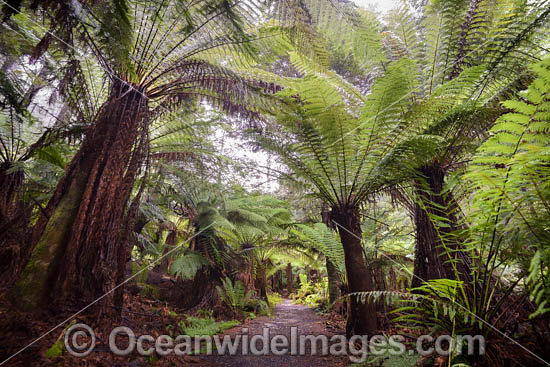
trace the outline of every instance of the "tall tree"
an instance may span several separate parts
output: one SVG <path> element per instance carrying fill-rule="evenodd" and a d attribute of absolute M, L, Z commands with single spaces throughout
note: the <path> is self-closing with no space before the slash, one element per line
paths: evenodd
<path fill-rule="evenodd" d="M 5 57 L 0 73 L 0 230 L 3 234 L 0 240 L 0 246 L 4 260 L 0 266 L 4 273 L 9 274 L 0 281 L 4 285 L 9 286 L 30 254 L 27 240 L 34 211 L 43 204 L 40 198 L 56 183 L 43 180 L 40 185 L 34 173 L 38 162 L 44 165 L 53 165 L 62 170 L 65 166 L 67 157 L 67 141 L 77 142 L 81 135 L 83 126 L 70 119 L 65 103 L 50 104 L 60 111 L 55 113 L 46 113 L 37 96 L 39 92 L 50 92 L 54 90 L 48 83 L 57 81 L 55 68 L 63 66 L 62 62 L 46 60 L 38 64 L 31 65 L 26 62 L 30 56 L 32 48 L 30 41 L 21 35 L 9 33 L 15 25 L 1 24 L 0 27 L 6 36 L 0 46 Z M 29 78 L 21 78 L 20 74 L 25 74 Z M 55 177 L 59 170 L 49 176 Z"/>
<path fill-rule="evenodd" d="M 279 155 L 292 171 L 294 178 L 314 191 L 317 196 L 330 207 L 330 219 L 338 229 L 345 256 L 346 273 L 350 292 L 360 292 L 373 290 L 371 273 L 367 267 L 362 245 L 360 205 L 368 198 L 370 191 L 366 182 L 385 145 L 392 144 L 391 139 L 382 139 L 382 134 L 398 127 L 391 121 L 384 125 L 371 122 L 362 126 L 361 121 L 374 111 L 381 95 L 385 97 L 384 102 L 393 101 L 398 106 L 386 115 L 399 113 L 400 97 L 409 90 L 409 78 L 404 72 L 392 77 L 403 82 L 398 86 L 392 85 L 392 89 L 382 93 L 373 93 L 373 98 L 366 98 L 333 73 L 317 76 L 313 73 L 306 62 L 294 59 L 302 70 L 312 72 L 302 79 L 286 81 L 295 89 L 285 90 L 285 95 L 291 100 L 299 99 L 295 110 L 281 114 L 280 119 L 285 131 L 277 136 L 271 135 L 259 139 L 263 145 Z M 352 295 L 351 300 L 351 313 L 348 323 L 348 333 L 368 334 L 377 330 L 377 322 L 374 304 L 370 301 L 364 302 Z M 347 100 L 340 94 L 343 89 Z"/>
<path fill-rule="evenodd" d="M 388 49 L 396 60 L 408 59 L 411 69 L 418 73 L 418 83 L 403 119 L 408 126 L 408 137 L 401 136 L 402 142 L 382 161 L 379 171 L 389 177 L 394 174 L 404 180 L 396 188 L 402 192 L 398 196 L 409 202 L 416 229 L 416 247 L 413 286 L 418 286 L 423 281 L 439 278 L 469 278 L 471 259 L 464 253 L 460 230 L 464 229 L 464 220 L 458 201 L 446 184 L 448 174 L 460 167 L 486 137 L 485 133 L 503 109 L 494 102 L 523 88 L 530 76 L 525 66 L 545 53 L 534 43 L 547 31 L 550 12 L 545 1 L 526 4 L 521 1 L 500 1 L 494 2 L 472 0 L 468 1 L 431 2 L 426 6 L 423 20 L 416 20 L 409 6 L 403 5 L 388 16 L 389 30 L 386 34 Z M 426 147 L 418 143 L 420 139 L 432 142 L 431 154 L 426 155 Z M 417 167 L 410 158 L 420 154 L 427 156 Z M 410 175 L 403 174 L 407 169 Z"/>
<path fill-rule="evenodd" d="M 87 304 L 104 295 L 96 309 L 99 316 L 116 314 L 122 302 L 122 288 L 112 291 L 123 280 L 129 230 L 135 211 L 137 200 L 128 208 L 134 184 L 148 150 L 148 127 L 152 121 L 197 100 L 206 100 L 239 118 L 254 121 L 264 106 L 260 97 L 265 92 L 272 92 L 275 87 L 248 81 L 218 64 L 222 58 L 238 63 L 253 59 L 255 50 L 243 18 L 250 17 L 255 8 L 238 2 L 215 0 L 185 5 L 172 1 L 153 3 L 117 1 L 109 5 L 81 8 L 77 18 L 85 21 L 72 30 L 82 39 L 89 53 L 81 56 L 74 52 L 69 73 L 72 80 L 85 81 L 80 64 L 91 53 L 96 59 L 109 86 L 101 106 L 94 115 L 93 122 L 77 154 L 69 165 L 52 198 L 34 227 L 31 246 L 33 253 L 11 295 L 22 309 L 32 310 L 54 299 L 59 303 Z"/>

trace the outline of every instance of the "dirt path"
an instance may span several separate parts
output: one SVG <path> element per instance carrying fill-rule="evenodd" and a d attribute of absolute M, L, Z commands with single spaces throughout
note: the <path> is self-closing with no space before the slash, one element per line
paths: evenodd
<path fill-rule="evenodd" d="M 306 306 L 293 304 L 290 300 L 286 300 L 275 307 L 274 314 L 270 317 L 259 317 L 224 333 L 231 336 L 234 341 L 235 335 L 243 335 L 243 329 L 248 328 L 249 341 L 253 335 L 262 335 L 263 328 L 269 328 L 270 339 L 277 335 L 284 335 L 290 343 L 291 337 L 291 328 L 296 327 L 297 335 L 325 335 L 329 338 L 336 334 L 342 334 L 344 330 L 327 330 L 326 320 Z M 257 356 L 253 355 L 243 355 L 240 347 L 236 355 L 221 355 L 203 356 L 197 361 L 200 366 L 258 367 L 284 367 L 288 366 L 299 367 L 331 367 L 346 366 L 349 362 L 348 357 L 338 357 L 327 355 L 311 355 L 310 342 L 306 343 L 305 355 L 293 355 L 289 353 L 282 355 L 273 355 L 270 351 L 268 355 Z M 261 348 L 263 342 L 259 341 L 257 345 Z M 321 353 L 320 346 L 317 353 Z"/>

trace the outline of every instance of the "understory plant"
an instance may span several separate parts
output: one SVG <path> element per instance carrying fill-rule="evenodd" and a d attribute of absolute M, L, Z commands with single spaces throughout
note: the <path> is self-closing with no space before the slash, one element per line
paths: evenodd
<path fill-rule="evenodd" d="M 446 217 L 431 215 L 430 220 L 439 237 L 440 249 L 454 279 L 418 279 L 420 285 L 411 289 L 411 293 L 401 295 L 400 307 L 394 310 L 394 321 L 406 326 L 430 331 L 435 334 L 462 335 L 480 335 L 486 339 L 485 354 L 468 356 L 462 353 L 464 345 L 454 345 L 448 360 L 449 365 L 466 364 L 473 366 L 501 366 L 511 360 L 518 365 L 536 365 L 545 364 L 546 348 L 540 336 L 548 332 L 548 325 L 546 301 L 548 297 L 547 277 L 548 231 L 550 221 L 548 193 L 550 130 L 550 57 L 530 67 L 536 77 L 520 98 L 506 101 L 501 104 L 511 111 L 499 117 L 490 131 L 490 136 L 477 151 L 469 168 L 463 177 L 469 186 L 464 189 L 472 203 L 469 213 L 456 222 L 458 228 L 450 232 L 437 230 L 450 226 Z M 471 260 L 469 273 L 461 273 L 455 262 L 463 260 L 449 243 L 463 243 L 460 253 L 465 253 Z M 525 346 L 523 340 L 534 336 L 540 342 Z M 439 205 L 438 210 L 444 212 L 456 209 Z M 377 298 L 390 292 L 371 293 L 370 297 Z"/>
<path fill-rule="evenodd" d="M 223 321 L 218 322 L 213 318 L 211 314 L 207 313 L 201 317 L 190 316 L 184 321 L 180 322 L 180 327 L 183 334 L 193 337 L 198 337 L 206 335 L 210 336 L 215 335 L 226 330 L 238 325 L 239 321 L 235 320 Z"/>
<path fill-rule="evenodd" d="M 230 309 L 235 316 L 242 316 L 245 308 L 252 298 L 252 291 L 246 291 L 242 281 L 238 280 L 234 282 L 228 277 L 224 278 L 226 279 L 222 279 L 222 286 L 216 286 L 217 291 L 220 298 L 225 305 L 230 308 Z"/>
<path fill-rule="evenodd" d="M 307 305 L 314 308 L 322 310 L 327 310 L 329 305 L 328 288 L 328 283 L 326 278 L 322 278 L 317 281 L 310 281 L 305 274 L 299 274 L 300 286 L 292 298 L 297 302 L 295 303 Z"/>

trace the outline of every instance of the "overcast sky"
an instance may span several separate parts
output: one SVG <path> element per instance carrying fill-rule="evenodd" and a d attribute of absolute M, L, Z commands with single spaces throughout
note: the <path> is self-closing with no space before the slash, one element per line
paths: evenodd
<path fill-rule="evenodd" d="M 398 0 L 353 0 L 357 5 L 365 8 L 370 9 L 373 5 L 377 7 L 377 9 L 383 12 L 385 12 L 398 6 L 400 1 Z"/>
<path fill-rule="evenodd" d="M 244 148 L 241 140 L 224 136 L 224 145 L 222 152 L 231 157 L 238 158 L 247 157 L 258 163 L 258 166 L 265 166 L 274 165 L 279 168 L 276 163 L 272 162 L 267 153 L 263 151 L 259 151 L 253 152 Z M 359 6 L 368 9 L 372 9 L 373 5 L 377 11 L 384 13 L 399 6 L 400 0 L 352 0 Z M 271 192 L 275 192 L 278 188 L 278 184 L 269 177 L 265 176 L 266 177 L 249 177 L 247 181 L 242 184 L 248 189 L 255 189 L 259 188 L 264 191 Z"/>

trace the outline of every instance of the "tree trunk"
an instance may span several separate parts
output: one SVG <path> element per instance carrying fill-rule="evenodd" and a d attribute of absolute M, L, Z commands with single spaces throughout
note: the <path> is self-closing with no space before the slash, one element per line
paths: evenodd
<path fill-rule="evenodd" d="M 443 193 L 445 174 L 444 170 L 436 164 L 421 167 L 420 174 L 424 177 L 417 180 L 415 184 L 415 192 L 417 197 L 414 212 L 414 219 L 416 235 L 416 243 L 414 269 L 412 283 L 412 287 L 418 287 L 425 281 L 443 278 L 456 279 L 455 271 L 450 261 L 451 257 L 461 280 L 469 280 L 470 259 L 467 254 L 459 250 L 461 243 L 455 231 L 459 229 L 458 218 L 459 207 L 450 192 Z M 445 221 L 444 226 L 434 225 L 434 220 L 429 216 L 435 216 Z M 445 251 L 444 245 L 451 251 Z"/>
<path fill-rule="evenodd" d="M 19 199 L 24 179 L 24 175 L 23 171 L 18 170 L 14 172 L 8 173 L 9 169 L 13 168 L 12 162 L 2 162 L 0 165 L 0 224 L 7 222 L 14 217 L 19 203 Z"/>
<path fill-rule="evenodd" d="M 334 309 L 341 309 L 341 302 L 337 305 L 333 303 L 341 296 L 340 290 L 342 285 L 339 277 L 337 269 L 327 257 L 326 260 L 327 276 L 328 284 L 329 300 L 331 304 L 333 304 Z M 335 227 L 334 223 L 330 220 L 330 210 L 326 204 L 322 203 L 321 211 L 321 215 L 323 223 L 330 229 L 335 231 Z"/>
<path fill-rule="evenodd" d="M 0 280 L 0 288 L 7 289 L 15 280 L 21 266 L 21 261 L 26 257 L 27 251 L 29 218 L 32 207 L 24 204 L 21 199 L 21 191 L 23 186 L 24 176 L 23 171 L 7 172 L 12 166 L 12 162 L 4 162 L 0 164 L 0 233 L 2 234 L 0 238 L 0 274 L 4 274 Z"/>
<path fill-rule="evenodd" d="M 333 305 L 340 296 L 340 281 L 337 269 L 327 257 L 326 259 L 326 263 L 328 283 L 329 302 Z"/>
<path fill-rule="evenodd" d="M 200 269 L 199 269 L 193 279 L 178 280 L 178 284 L 182 291 L 183 296 L 177 305 L 185 310 L 198 309 L 212 309 L 218 300 L 216 285 L 220 285 L 219 280 L 221 276 L 213 267 L 204 266 Z"/>
<path fill-rule="evenodd" d="M 260 298 L 266 302 L 269 306 L 269 303 L 267 295 L 267 280 L 266 269 L 265 264 L 261 263 L 260 263 L 258 267 L 257 285 L 259 292 Z"/>
<path fill-rule="evenodd" d="M 129 256 L 127 261 L 131 261 L 131 252 L 135 244 L 139 248 L 140 252 L 144 252 L 145 248 L 141 241 L 139 241 L 139 236 L 145 226 L 149 221 L 143 212 L 138 208 L 131 233 L 131 239 L 128 243 L 128 252 Z"/>
<path fill-rule="evenodd" d="M 357 292 L 365 292 L 373 290 L 371 275 L 367 267 L 363 252 L 363 248 L 361 242 L 362 231 L 360 225 L 360 214 L 358 208 L 351 206 L 345 207 L 336 207 L 332 208 L 331 217 L 338 225 L 339 233 L 344 252 L 349 291 L 352 293 Z M 347 335 L 374 335 L 378 327 L 375 304 L 367 299 L 363 302 L 356 297 L 350 297 L 351 309 L 351 313 L 348 318 Z"/>
<path fill-rule="evenodd" d="M 286 272 L 287 290 L 290 295 L 292 293 L 294 289 L 293 286 L 293 282 L 292 267 L 290 263 L 287 264 Z"/>
<path fill-rule="evenodd" d="M 283 274 L 281 270 L 277 270 L 273 276 L 273 280 L 274 282 L 273 287 L 273 291 L 278 292 L 280 292 L 283 288 Z"/>
<path fill-rule="evenodd" d="M 170 261 L 171 256 L 166 256 L 177 244 L 177 230 L 170 230 L 169 234 L 168 234 L 166 239 L 161 262 L 159 268 L 159 273 L 163 274 L 167 274 L 169 269 Z"/>
<path fill-rule="evenodd" d="M 88 132 L 78 152 L 68 167 L 53 196 L 33 229 L 32 240 L 33 254 L 12 291 L 14 302 L 24 310 L 34 310 L 53 301 L 57 303 L 78 306 L 86 305 L 105 295 L 95 306 L 97 317 L 116 315 L 122 301 L 122 286 L 112 293 L 113 288 L 123 279 L 128 250 L 126 243 L 132 221 L 127 215 L 127 205 L 142 158 L 146 143 L 144 135 L 149 113 L 146 98 L 132 87 L 115 81 L 110 96 L 98 113 L 94 125 Z"/>

